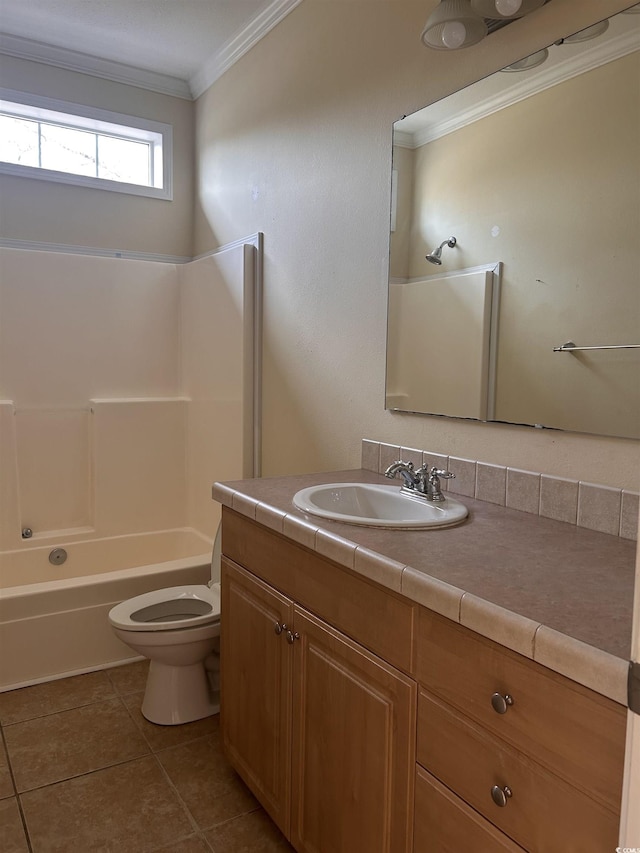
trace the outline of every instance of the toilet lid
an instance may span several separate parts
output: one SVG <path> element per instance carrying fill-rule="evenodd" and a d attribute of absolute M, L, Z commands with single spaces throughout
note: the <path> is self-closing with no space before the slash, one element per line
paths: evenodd
<path fill-rule="evenodd" d="M 134 631 L 164 631 L 181 629 L 214 623 L 220 619 L 220 583 L 215 583 L 210 587 L 203 585 L 180 586 L 151 591 L 127 600 L 115 606 L 109 613 L 109 620 L 112 625 L 123 630 Z"/>

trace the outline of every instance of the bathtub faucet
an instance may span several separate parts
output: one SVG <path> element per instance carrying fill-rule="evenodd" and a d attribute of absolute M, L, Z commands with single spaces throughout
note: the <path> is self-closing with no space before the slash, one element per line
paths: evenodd
<path fill-rule="evenodd" d="M 454 473 L 435 467 L 429 468 L 426 463 L 415 471 L 413 463 L 400 460 L 391 464 L 385 471 L 385 476 L 391 479 L 400 474 L 404 482 L 401 491 L 414 496 L 418 495 L 429 501 L 442 501 L 446 499 L 441 490 L 440 478 L 449 479 L 456 477 Z"/>

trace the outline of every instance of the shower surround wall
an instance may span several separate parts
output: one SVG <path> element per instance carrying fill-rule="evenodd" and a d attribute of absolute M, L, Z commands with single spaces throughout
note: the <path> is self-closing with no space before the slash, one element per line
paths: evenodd
<path fill-rule="evenodd" d="M 252 406 L 251 381 L 253 325 L 250 315 L 255 246 L 235 246 L 187 264 L 0 248 L 0 552 L 46 544 L 190 527 L 211 539 L 217 524 L 216 509 L 209 496 L 213 480 L 252 475 Z M 20 534 L 24 527 L 33 529 L 33 538 L 25 541 Z"/>

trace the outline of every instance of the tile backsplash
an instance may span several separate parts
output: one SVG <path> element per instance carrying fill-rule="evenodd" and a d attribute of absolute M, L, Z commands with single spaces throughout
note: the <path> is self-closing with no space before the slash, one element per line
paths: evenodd
<path fill-rule="evenodd" d="M 434 465 L 452 471 L 456 476 L 455 481 L 442 481 L 443 488 L 462 495 L 572 524 L 593 530 L 635 540 L 638 532 L 639 493 L 507 467 L 395 445 L 362 439 L 362 468 L 382 474 L 390 464 L 399 459 L 412 462 L 416 468 L 423 464 Z"/>

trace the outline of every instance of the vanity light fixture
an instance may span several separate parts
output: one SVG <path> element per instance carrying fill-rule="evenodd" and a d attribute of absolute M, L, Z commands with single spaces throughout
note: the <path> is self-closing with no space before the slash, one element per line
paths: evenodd
<path fill-rule="evenodd" d="M 470 0 L 441 0 L 438 6 L 429 17 L 421 35 L 421 39 L 425 46 L 443 50 L 464 48 L 480 42 L 489 32 L 485 20 L 472 10 Z"/>
<path fill-rule="evenodd" d="M 524 71 L 540 66 L 548 57 L 549 53 L 548 49 L 545 48 L 532 54 L 501 69 L 502 72 L 517 72 Z"/>
<path fill-rule="evenodd" d="M 502 19 L 500 18 L 513 19 L 522 17 L 540 7 L 547 1 L 545 0 L 471 0 L 472 9 L 481 16 L 492 19 Z"/>
<path fill-rule="evenodd" d="M 554 45 L 559 46 L 566 44 L 580 43 L 586 41 L 597 38 L 606 32 L 609 27 L 609 22 L 607 18 L 576 33 L 564 38 L 557 40 Z M 549 57 L 549 51 L 545 48 L 503 68 L 501 71 L 506 72 L 514 72 L 527 71 L 540 65 Z M 637 7 L 632 7 L 640 9 L 640 3 Z"/>
<path fill-rule="evenodd" d="M 431 263 L 437 265 L 441 265 L 442 263 L 441 256 L 443 247 L 446 245 L 451 248 L 455 247 L 457 243 L 456 236 L 452 236 L 444 241 L 435 249 L 430 253 L 426 255 L 426 259 Z"/>
<path fill-rule="evenodd" d="M 440 0 L 439 4 L 429 17 L 421 34 L 422 43 L 428 47 L 441 50 L 465 48 L 478 43 L 488 34 L 542 6 L 551 0 Z"/>
<path fill-rule="evenodd" d="M 609 25 L 608 19 L 604 19 L 604 20 L 555 42 L 556 45 L 578 43 L 591 40 L 600 36 L 608 29 Z"/>

